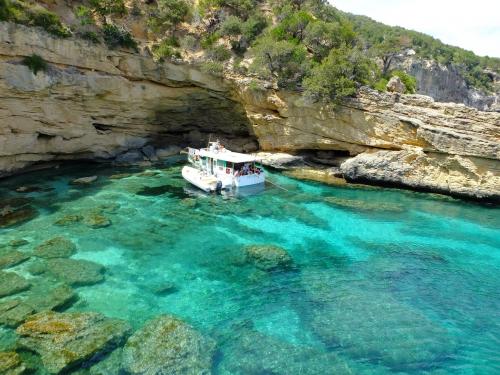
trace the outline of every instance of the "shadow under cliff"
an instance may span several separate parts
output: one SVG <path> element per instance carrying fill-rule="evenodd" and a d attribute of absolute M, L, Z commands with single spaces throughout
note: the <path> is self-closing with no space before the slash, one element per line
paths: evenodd
<path fill-rule="evenodd" d="M 187 146 L 198 147 L 205 146 L 208 140 L 217 138 L 233 151 L 250 152 L 258 150 L 258 142 L 243 106 L 237 102 L 212 92 L 206 91 L 189 94 L 177 101 L 176 105 L 160 105 L 155 114 L 155 124 L 160 127 L 160 131 L 151 137 L 151 142 L 155 145 L 173 144 L 181 146 Z"/>

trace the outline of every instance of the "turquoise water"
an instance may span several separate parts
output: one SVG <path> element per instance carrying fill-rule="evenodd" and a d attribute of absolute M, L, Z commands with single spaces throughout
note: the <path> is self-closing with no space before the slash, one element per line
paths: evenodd
<path fill-rule="evenodd" d="M 188 186 L 181 178 L 179 165 L 142 170 L 83 165 L 35 173 L 4 180 L 0 183 L 0 197 L 28 197 L 39 212 L 37 217 L 13 228 L 0 229 L 0 244 L 22 238 L 30 242 L 20 250 L 28 252 L 45 240 L 61 235 L 72 240 L 79 250 L 72 258 L 90 260 L 106 267 L 105 280 L 99 284 L 76 287 L 80 299 L 68 311 L 95 311 L 128 320 L 137 330 L 149 319 L 163 313 L 175 314 L 218 342 L 218 351 L 214 364 L 214 374 L 387 374 L 391 373 L 474 374 L 500 374 L 500 209 L 439 196 L 391 189 L 333 187 L 294 180 L 279 174 L 271 174 L 270 179 L 287 190 L 268 185 L 263 192 L 246 195 L 205 195 Z M 295 265 L 290 269 L 267 272 L 246 261 L 243 251 L 245 245 L 274 244 L 287 250 Z M 93 229 L 81 221 L 61 226 L 53 223 L 68 215 L 85 215 L 89 212 L 98 212 L 112 222 L 110 226 Z M 68 184 L 76 177 L 99 175 L 99 180 L 88 186 L 78 187 Z M 0 349 L 12 343 L 13 332 L 0 327 Z M 35 185 L 46 190 L 19 194 L 13 190 L 20 185 Z M 11 269 L 36 281 L 29 271 L 30 260 Z M 157 292 L 167 282 L 176 286 L 167 293 Z M 132 174 L 119 179 L 108 178 L 119 172 Z"/>

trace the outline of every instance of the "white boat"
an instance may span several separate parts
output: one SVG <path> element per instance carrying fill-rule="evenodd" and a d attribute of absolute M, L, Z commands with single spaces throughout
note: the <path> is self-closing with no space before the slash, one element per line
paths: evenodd
<path fill-rule="evenodd" d="M 182 175 L 184 179 L 206 192 L 212 192 L 227 189 L 264 184 L 265 180 L 265 173 L 257 158 L 251 155 L 229 151 L 217 141 L 215 142 L 209 142 L 209 147 L 200 149 L 190 148 L 187 149 L 188 157 L 191 166 L 184 166 L 182 170 Z"/>

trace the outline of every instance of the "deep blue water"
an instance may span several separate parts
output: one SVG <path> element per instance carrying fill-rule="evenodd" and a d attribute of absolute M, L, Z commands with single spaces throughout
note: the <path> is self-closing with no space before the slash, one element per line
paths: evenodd
<path fill-rule="evenodd" d="M 279 174 L 268 177 L 285 189 L 267 185 L 262 192 L 248 195 L 203 195 L 180 178 L 180 166 L 145 170 L 112 168 L 92 165 L 40 172 L 0 181 L 0 197 L 28 196 L 41 214 L 34 219 L 11 229 L 0 229 L 0 244 L 22 237 L 30 242 L 22 250 L 29 252 L 36 244 L 60 234 L 70 239 L 79 247 L 74 258 L 94 261 L 106 266 L 106 277 L 103 283 L 76 288 L 80 299 L 69 311 L 95 311 L 127 320 L 138 330 L 146 320 L 163 313 L 175 314 L 217 341 L 219 350 L 213 366 L 215 374 L 387 374 L 391 373 L 474 374 L 500 374 L 500 209 L 440 196 L 392 189 L 334 187 L 290 179 Z M 252 244 L 274 244 L 286 250 L 294 260 L 293 269 L 266 272 L 242 260 L 242 248 Z M 69 214 L 83 214 L 96 209 L 113 222 L 109 227 L 93 229 L 80 222 L 65 226 L 54 225 L 55 221 Z M 87 187 L 76 187 L 68 184 L 73 178 L 98 174 L 99 180 Z M 22 185 L 35 185 L 52 190 L 24 194 L 13 192 L 14 188 Z M 175 284 L 175 292 L 159 295 L 156 289 L 168 282 Z M 29 261 L 12 269 L 28 277 Z M 0 327 L 0 350 L 2 339 L 12 338 L 12 332 Z M 129 177 L 118 179 L 107 178 L 117 172 L 133 173 Z"/>

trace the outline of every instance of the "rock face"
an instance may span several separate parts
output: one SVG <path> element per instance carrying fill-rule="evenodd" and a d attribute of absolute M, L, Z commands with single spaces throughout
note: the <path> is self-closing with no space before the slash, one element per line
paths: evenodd
<path fill-rule="evenodd" d="M 36 352 L 41 356 L 44 367 L 51 373 L 55 374 L 86 362 L 90 360 L 95 356 L 101 355 L 112 350 L 121 343 L 130 334 L 130 328 L 126 322 L 116 319 L 110 319 L 96 313 L 66 313 L 44 312 L 32 316 L 16 330 L 19 336 L 18 344 L 22 347 Z"/>
<path fill-rule="evenodd" d="M 405 56 L 395 61 L 394 67 L 406 71 L 417 79 L 417 93 L 430 96 L 437 101 L 448 102 L 462 103 L 480 110 L 493 111 L 500 112 L 500 77 L 496 74 L 492 72 L 497 89 L 495 93 L 486 94 L 472 88 L 468 88 L 464 79 L 456 67 L 448 65 L 442 65 L 435 61 L 419 59 L 414 56 Z"/>
<path fill-rule="evenodd" d="M 164 315 L 147 322 L 145 326 L 131 337 L 126 343 L 123 354 L 123 361 L 126 371 L 131 374 L 153 375 L 157 374 L 196 375 L 204 375 L 211 374 L 212 360 L 215 350 L 215 341 L 204 337 L 190 326 L 175 317 Z"/>
<path fill-rule="evenodd" d="M 389 151 L 379 151 L 372 153 L 364 153 L 346 161 L 341 166 L 341 170 L 346 178 L 352 181 L 385 183 L 409 187 L 415 189 L 423 189 L 453 195 L 498 201 L 500 197 L 500 176 L 498 172 L 498 161 L 494 160 L 435 153 L 425 153 L 419 148 L 414 148 L 395 152 Z"/>
<path fill-rule="evenodd" d="M 389 92 L 401 93 L 401 94 L 405 92 L 406 88 L 406 87 L 399 77 L 395 76 L 392 76 L 388 83 L 386 87 Z"/>
<path fill-rule="evenodd" d="M 230 150 L 255 151 L 258 144 L 263 151 L 281 151 L 295 153 L 305 150 L 334 151 L 353 156 L 366 152 L 384 150 L 399 152 L 409 147 L 417 147 L 443 170 L 450 168 L 449 174 L 454 175 L 458 164 L 448 163 L 445 158 L 459 156 L 464 163 L 488 165 L 488 170 L 478 168 L 475 172 L 484 177 L 491 175 L 498 176 L 500 152 L 500 113 L 483 112 L 457 104 L 436 103 L 431 98 L 420 95 L 383 94 L 367 89 L 361 89 L 356 97 L 336 106 L 307 102 L 299 94 L 269 89 L 257 92 L 251 89 L 250 78 L 228 77 L 224 80 L 202 73 L 195 66 L 169 63 L 157 64 L 149 56 L 105 48 L 75 39 L 56 39 L 36 29 L 0 22 L 0 94 L 3 98 L 0 115 L 0 176 L 14 173 L 35 163 L 53 160 L 77 159 L 109 160 L 116 157 L 128 159 L 128 155 L 135 155 L 140 159 L 156 160 L 153 150 L 163 150 L 170 146 L 203 145 L 210 134 L 220 139 Z M 33 53 L 43 56 L 50 68 L 35 75 L 21 63 L 22 58 Z M 483 186 L 490 196 L 500 196 L 498 187 L 491 183 Z M 462 194 L 467 190 L 453 183 L 450 187 L 450 193 Z M 12 225 L 22 219 L 9 218 L 4 225 Z M 465 193 L 470 197 L 481 198 L 483 194 Z M 380 178 L 373 178 L 371 182 L 380 183 Z M 420 188 L 432 188 L 428 183 Z M 433 157 L 439 153 L 446 157 Z"/>

